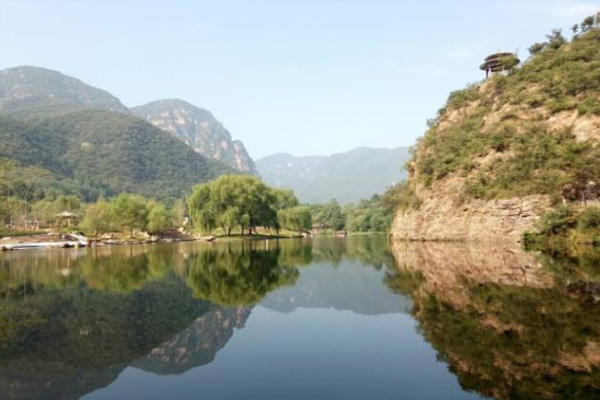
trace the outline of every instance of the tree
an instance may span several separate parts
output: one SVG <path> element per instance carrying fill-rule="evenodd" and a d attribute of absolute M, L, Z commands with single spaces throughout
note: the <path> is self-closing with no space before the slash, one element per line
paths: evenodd
<path fill-rule="evenodd" d="M 216 227 L 216 216 L 217 210 L 213 209 L 213 205 L 211 202 L 211 188 L 208 183 L 202 185 L 198 185 L 193 188 L 193 192 L 187 199 L 187 204 L 192 223 L 198 229 L 203 232 L 209 232 Z"/>
<path fill-rule="evenodd" d="M 269 227 L 277 227 L 277 207 L 278 199 L 281 204 L 294 204 L 295 197 L 285 192 L 276 192 L 267 186 L 256 177 L 245 175 L 224 175 L 215 180 L 202 185 L 194 186 L 192 195 L 187 198 L 188 209 L 194 226 L 202 231 L 209 232 L 219 225 L 228 235 L 234 226 L 240 226 L 242 233 L 248 227 L 248 234 L 252 234 L 258 226 Z"/>
<path fill-rule="evenodd" d="M 298 200 L 294 194 L 293 190 L 271 189 L 272 193 L 275 198 L 275 206 L 278 210 L 296 207 L 299 205 Z"/>
<path fill-rule="evenodd" d="M 309 230 L 312 226 L 312 218 L 310 208 L 306 206 L 300 206 L 296 207 L 283 209 L 278 211 L 278 217 L 279 225 L 284 228 L 297 231 Z"/>
<path fill-rule="evenodd" d="M 219 225 L 225 232 L 227 236 L 231 236 L 231 230 L 236 226 L 241 224 L 241 217 L 239 209 L 236 207 L 229 207 L 223 212 L 219 214 L 217 221 Z"/>
<path fill-rule="evenodd" d="M 172 213 L 162 204 L 155 201 L 149 201 L 148 204 L 148 221 L 147 228 L 149 233 L 154 234 L 159 234 L 163 233 L 172 226 L 172 222 L 173 218 Z"/>
<path fill-rule="evenodd" d="M 345 223 L 345 219 L 340 206 L 336 199 L 332 199 L 328 204 L 313 206 L 313 222 L 321 227 L 326 229 L 339 230 L 344 229 Z"/>
<path fill-rule="evenodd" d="M 130 193 L 123 193 L 115 198 L 112 205 L 116 224 L 120 229 L 129 231 L 132 237 L 135 229 L 145 230 L 147 226 L 148 211 L 146 201 L 142 196 L 129 194 Z"/>
<path fill-rule="evenodd" d="M 548 43 L 548 47 L 552 49 L 557 49 L 564 45 L 567 41 L 566 40 L 562 34 L 562 30 L 560 29 L 553 29 L 549 35 L 546 35 L 549 41 Z"/>
<path fill-rule="evenodd" d="M 547 43 L 545 42 L 541 43 L 537 42 L 539 43 L 535 43 L 528 48 L 528 50 L 532 56 L 542 51 L 547 45 Z"/>
<path fill-rule="evenodd" d="M 85 215 L 80 225 L 83 229 L 83 230 L 92 234 L 96 237 L 103 233 L 111 232 L 114 228 L 114 224 L 115 218 L 112 205 L 103 199 L 99 199 L 96 203 L 89 205 L 86 210 Z"/>

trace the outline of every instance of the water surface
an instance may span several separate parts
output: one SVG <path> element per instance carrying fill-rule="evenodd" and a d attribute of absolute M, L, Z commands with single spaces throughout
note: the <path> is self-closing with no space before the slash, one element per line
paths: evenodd
<path fill-rule="evenodd" d="M 561 259 L 499 247 L 389 243 L 381 236 L 259 242 L 195 243 L 0 253 L 0 399 L 451 399 L 600 398 L 600 314 L 594 257 Z"/>

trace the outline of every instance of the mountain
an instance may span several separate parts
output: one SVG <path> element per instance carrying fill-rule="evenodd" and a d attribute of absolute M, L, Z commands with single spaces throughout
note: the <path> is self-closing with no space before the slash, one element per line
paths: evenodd
<path fill-rule="evenodd" d="M 128 113 L 129 111 L 117 98 L 107 92 L 88 85 L 79 80 L 56 71 L 38 67 L 22 66 L 0 71 L 0 111 L 14 111 L 61 104 L 90 109 L 98 109 Z"/>
<path fill-rule="evenodd" d="M 410 177 L 406 186 L 397 189 L 398 209 L 392 228 L 393 238 L 416 240 L 476 240 L 491 241 L 520 240 L 540 216 L 556 205 L 564 203 L 579 207 L 599 197 L 600 179 L 600 28 L 587 28 L 582 23 L 582 29 L 587 30 L 569 42 L 557 30 L 548 36 L 549 42 L 535 44 L 530 49 L 532 56 L 523 65 L 510 71 L 507 75 L 496 75 L 483 82 L 450 94 L 448 101 L 419 142 L 409 166 Z"/>
<path fill-rule="evenodd" d="M 230 168 L 216 161 L 207 159 L 167 133 L 136 117 L 122 113 L 102 110 L 82 110 L 39 120 L 21 120 L 8 115 L 0 115 L 0 157 L 16 160 L 20 165 L 40 167 L 50 172 L 52 180 L 57 181 L 52 186 L 82 187 L 100 189 L 91 198 L 101 193 L 108 195 L 124 191 L 160 198 L 177 198 L 183 196 L 193 185 L 213 179 L 220 174 L 232 172 Z"/>
<path fill-rule="evenodd" d="M 197 152 L 209 158 L 221 161 L 241 172 L 256 174 L 256 167 L 246 150 L 242 142 L 237 140 L 232 140 L 231 135 L 225 128 L 209 111 L 202 109 L 182 100 L 176 99 L 157 100 L 131 109 L 132 113 L 166 131 L 189 146 Z"/>
<path fill-rule="evenodd" d="M 163 199 L 171 199 L 180 197 L 187 193 L 192 185 L 205 182 L 225 173 L 235 173 L 234 169 L 217 160 L 203 156 L 165 131 L 133 115 L 117 98 L 106 92 L 88 85 L 76 79 L 48 69 L 33 67 L 17 67 L 0 71 L 0 158 L 13 160 L 23 167 L 38 167 L 43 169 L 42 185 L 44 189 L 77 194 L 86 200 L 93 200 L 100 195 L 110 195 L 125 191 Z"/>
<path fill-rule="evenodd" d="M 334 198 L 343 203 L 355 202 L 370 197 L 376 193 L 381 193 L 394 184 L 404 180 L 406 175 L 402 168 L 409 157 L 409 149 L 405 147 L 399 147 L 391 149 L 361 147 L 345 153 L 340 153 L 329 156 L 311 156 L 295 157 L 286 153 L 279 153 L 262 158 L 256 162 L 259 173 L 267 184 L 277 187 L 294 190 L 300 201 L 308 203 L 324 203 Z"/>

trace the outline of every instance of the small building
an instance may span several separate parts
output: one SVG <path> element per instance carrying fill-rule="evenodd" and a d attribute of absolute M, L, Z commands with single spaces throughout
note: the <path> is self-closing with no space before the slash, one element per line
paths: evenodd
<path fill-rule="evenodd" d="M 520 61 L 516 55 L 512 53 L 506 52 L 498 52 L 488 56 L 484 59 L 484 63 L 480 65 L 480 69 L 486 71 L 486 79 L 498 73 L 502 74 L 513 68 L 518 65 Z"/>
<path fill-rule="evenodd" d="M 64 211 L 56 215 L 56 222 L 57 226 L 62 227 L 67 227 L 76 226 L 77 224 L 77 217 L 76 215 L 72 213 L 67 211 Z"/>

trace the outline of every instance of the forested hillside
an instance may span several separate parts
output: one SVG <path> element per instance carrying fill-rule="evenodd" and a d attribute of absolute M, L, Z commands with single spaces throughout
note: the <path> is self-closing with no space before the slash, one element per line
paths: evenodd
<path fill-rule="evenodd" d="M 54 182 L 53 189 L 62 188 L 90 200 L 101 194 L 108 195 L 124 191 L 138 193 L 157 198 L 179 198 L 194 184 L 204 182 L 226 172 L 231 172 L 231 169 L 218 162 L 210 160 L 196 153 L 190 148 L 165 132 L 135 117 L 116 112 L 96 110 L 84 110 L 38 120 L 22 120 L 9 115 L 0 115 L 0 157 L 15 160 L 22 166 L 36 166 L 48 171 L 47 181 Z"/>
<path fill-rule="evenodd" d="M 36 167 L 45 169 L 39 187 L 51 188 L 56 193 L 76 194 L 87 200 L 92 200 L 101 195 L 110 195 L 125 191 L 163 199 L 180 198 L 195 184 L 204 182 L 224 173 L 237 171 L 255 173 L 255 167 L 241 142 L 231 140 L 229 133 L 210 113 L 178 100 L 176 104 L 186 104 L 191 117 L 200 115 L 207 118 L 192 119 L 190 129 L 200 129 L 207 134 L 197 136 L 192 143 L 175 134 L 171 128 L 150 118 L 157 106 L 170 106 L 172 102 L 156 102 L 135 110 L 142 118 L 138 118 L 113 95 L 62 73 L 44 68 L 24 66 L 0 71 L 0 157 L 16 161 L 19 168 Z"/>

